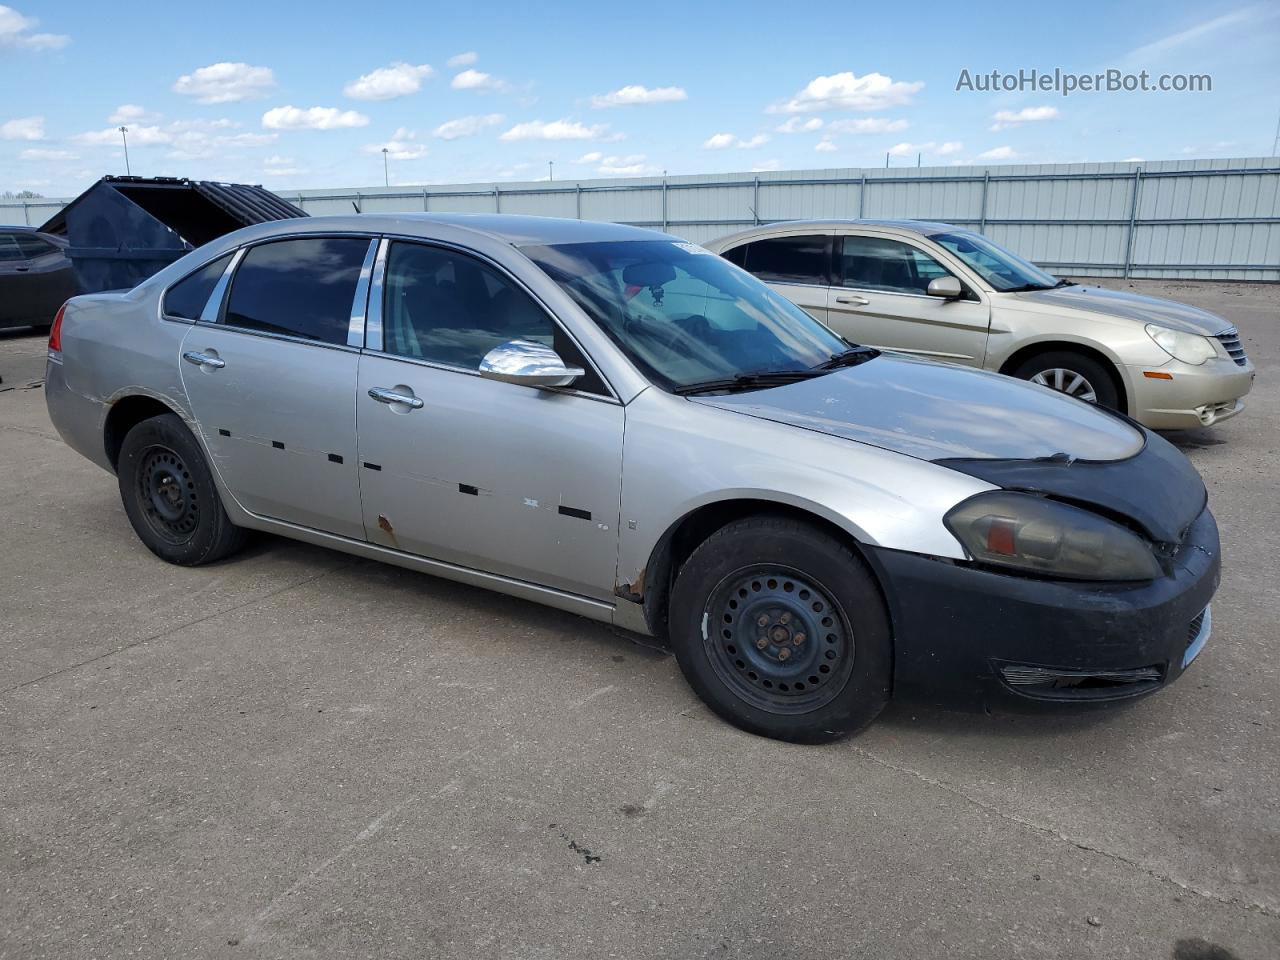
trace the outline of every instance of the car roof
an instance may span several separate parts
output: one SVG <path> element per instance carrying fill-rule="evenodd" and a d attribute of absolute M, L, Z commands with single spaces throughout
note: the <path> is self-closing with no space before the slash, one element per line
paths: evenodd
<path fill-rule="evenodd" d="M 310 217 L 300 220 L 275 221 L 249 228 L 254 238 L 266 237 L 278 232 L 357 231 L 371 233 L 383 232 L 428 238 L 433 236 L 431 227 L 438 224 L 462 229 L 519 247 L 530 245 L 540 246 L 587 242 L 653 240 L 676 241 L 676 237 L 657 231 L 615 223 L 494 213 L 398 213 L 394 214 L 368 214 Z"/>
<path fill-rule="evenodd" d="M 834 219 L 793 220 L 777 221 L 748 228 L 712 241 L 717 245 L 723 244 L 741 238 L 782 231 L 809 230 L 820 232 L 856 227 L 886 228 L 928 237 L 940 233 L 948 233 L 966 229 L 945 222 L 908 219 Z"/>

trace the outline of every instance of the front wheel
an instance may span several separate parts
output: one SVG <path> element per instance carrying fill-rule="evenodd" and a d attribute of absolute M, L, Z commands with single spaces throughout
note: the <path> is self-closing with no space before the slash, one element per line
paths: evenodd
<path fill-rule="evenodd" d="M 878 715 L 889 699 L 891 680 L 891 636 L 888 616 L 874 579 L 863 560 L 846 544 L 804 521 L 762 515 L 734 522 L 716 532 L 696 549 L 680 571 L 672 592 L 670 628 L 677 659 L 689 684 L 716 713 L 742 729 L 770 738 L 812 743 L 834 740 L 862 729 Z"/>
<path fill-rule="evenodd" d="M 1120 406 L 1119 394 L 1111 373 L 1104 364 L 1089 356 L 1072 351 L 1053 351 L 1034 356 L 1021 364 L 1012 372 L 1015 377 L 1032 382 L 1083 401 L 1118 410 Z"/>
<path fill-rule="evenodd" d="M 242 548 L 248 532 L 232 524 L 222 504 L 211 473 L 198 443 L 178 416 L 169 413 L 143 420 L 126 433 L 116 467 L 122 503 L 137 535 L 154 554 L 171 563 L 192 566 L 214 562 Z"/>

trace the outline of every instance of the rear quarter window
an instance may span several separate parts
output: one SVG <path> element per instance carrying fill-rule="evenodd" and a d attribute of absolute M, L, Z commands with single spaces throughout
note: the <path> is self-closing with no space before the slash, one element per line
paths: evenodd
<path fill-rule="evenodd" d="M 202 313 L 215 286 L 224 272 L 231 255 L 229 254 L 210 263 L 176 283 L 165 292 L 161 311 L 167 316 L 190 320 L 198 320 Z"/>
<path fill-rule="evenodd" d="M 830 239 L 822 235 L 802 235 L 804 236 L 773 237 L 755 241 L 746 245 L 744 268 L 761 280 L 773 282 L 826 285 L 828 281 L 830 254 Z"/>

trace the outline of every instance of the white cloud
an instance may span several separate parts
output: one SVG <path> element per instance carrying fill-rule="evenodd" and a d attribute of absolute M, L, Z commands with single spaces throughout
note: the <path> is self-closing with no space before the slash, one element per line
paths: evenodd
<path fill-rule="evenodd" d="M 471 66 L 478 60 L 478 54 L 473 51 L 467 51 L 450 57 L 447 61 L 447 65 L 452 68 Z"/>
<path fill-rule="evenodd" d="M 579 122 L 563 119 L 551 122 L 535 121 L 518 124 L 501 134 L 499 139 L 508 142 L 528 140 L 584 140 L 617 139 L 617 135 L 609 135 L 607 125 L 597 125 L 587 126 Z"/>
<path fill-rule="evenodd" d="M 596 108 L 606 108 L 633 105 L 678 102 L 688 99 L 686 91 L 680 87 L 673 86 L 649 89 L 641 85 L 627 85 L 609 93 L 601 95 L 596 95 L 591 98 L 591 105 Z"/>
<path fill-rule="evenodd" d="M 172 87 L 173 92 L 183 95 L 195 97 L 198 102 L 208 104 L 237 102 L 261 97 L 276 84 L 273 72 L 269 67 L 254 66 L 241 62 L 221 62 L 199 68 L 191 73 L 180 76 Z"/>
<path fill-rule="evenodd" d="M 38 141 L 45 139 L 44 116 L 33 116 L 22 118 L 16 118 L 0 124 L 0 139 L 11 140 Z"/>
<path fill-rule="evenodd" d="M 714 150 L 720 150 L 735 147 L 741 149 L 753 149 L 762 145 L 770 140 L 766 134 L 758 134 L 748 140 L 740 138 L 730 133 L 716 133 L 703 142 L 703 149 Z"/>
<path fill-rule="evenodd" d="M 128 128 L 128 142 L 132 145 L 148 146 L 173 143 L 173 136 L 169 131 L 153 125 L 138 124 Z M 75 135 L 71 139 L 76 142 L 88 145 L 121 145 L 122 135 L 118 128 L 112 127 L 103 130 L 86 132 Z"/>
<path fill-rule="evenodd" d="M 265 128 L 282 130 L 299 129 L 327 130 L 332 129 L 362 127 L 369 123 L 368 117 L 355 111 L 343 111 L 333 107 L 320 107 L 300 108 L 290 105 L 269 109 L 262 115 L 262 124 Z"/>
<path fill-rule="evenodd" d="M 29 148 L 22 151 L 19 155 L 21 159 L 28 160 L 63 161 L 78 160 L 78 155 L 70 151 L 65 150 L 41 148 Z"/>
<path fill-rule="evenodd" d="M 447 121 L 435 128 L 432 135 L 440 139 L 451 140 L 476 135 L 484 129 L 502 123 L 505 118 L 502 114 L 493 114 L 466 116 L 453 120 Z"/>
<path fill-rule="evenodd" d="M 417 136 L 414 131 L 402 127 L 397 129 L 390 140 L 384 143 L 368 144 L 362 149 L 366 153 L 375 154 L 380 153 L 385 149 L 390 160 L 407 160 L 418 159 L 427 155 L 428 151 L 424 145 L 416 142 Z"/>
<path fill-rule="evenodd" d="M 434 69 L 428 64 L 413 65 L 402 62 L 395 62 L 388 66 L 376 69 L 344 87 L 344 94 L 350 98 L 373 101 L 389 100 L 415 93 L 420 90 L 422 81 L 434 75 Z"/>
<path fill-rule="evenodd" d="M 506 82 L 487 73 L 471 69 L 467 69 L 455 75 L 451 82 L 451 88 L 461 90 L 466 89 L 486 91 L 503 91 L 507 89 Z"/>
<path fill-rule="evenodd" d="M 775 128 L 777 132 L 787 134 L 813 132 L 821 129 L 824 125 L 823 119 L 818 117 L 811 117 L 793 116 Z"/>
<path fill-rule="evenodd" d="M 611 156 L 599 157 L 598 173 L 603 176 L 640 176 L 658 173 L 659 169 L 650 164 L 646 163 L 646 156 L 641 154 L 624 156 Z"/>
<path fill-rule="evenodd" d="M 108 123 L 125 124 L 133 123 L 154 122 L 159 115 L 151 113 L 141 106 L 134 104 L 122 104 L 107 119 Z"/>
<path fill-rule="evenodd" d="M 752 167 L 750 172 L 770 172 L 780 170 L 782 166 L 781 161 L 776 159 L 763 161 Z"/>
<path fill-rule="evenodd" d="M 977 160 L 996 161 L 1010 160 L 1016 158 L 1019 154 L 1010 146 L 1004 145 L 985 151 L 977 156 Z"/>
<path fill-rule="evenodd" d="M 577 162 L 585 164 L 592 164 L 600 162 L 603 158 L 603 154 L 599 151 L 592 151 L 580 157 Z"/>
<path fill-rule="evenodd" d="M 1139 163 L 1144 162 L 1144 158 L 1139 156 L 1133 156 L 1124 158 L 1123 162 Z"/>
<path fill-rule="evenodd" d="M 888 151 L 891 156 L 913 156 L 917 154 L 922 154 L 938 156 L 949 156 L 961 152 L 964 144 L 956 141 L 938 142 L 930 141 L 922 143 L 914 143 L 906 142 L 895 144 Z"/>
<path fill-rule="evenodd" d="M 990 128 L 991 132 L 1008 128 L 1017 127 L 1025 123 L 1053 119 L 1059 116 L 1058 108 L 1051 106 L 1041 106 L 1024 108 L 1016 111 L 1010 110 L 1001 110 L 996 112 L 992 118 L 994 122 Z"/>
<path fill-rule="evenodd" d="M 924 87 L 923 82 L 901 82 L 876 72 L 859 77 L 850 71 L 832 75 L 817 77 L 787 101 L 769 108 L 769 112 L 802 113 L 836 109 L 875 111 L 909 103 L 912 95 Z"/>
<path fill-rule="evenodd" d="M 70 37 L 65 35 L 33 32 L 39 23 L 38 19 L 25 16 L 11 7 L 0 5 L 0 47 L 6 47 L 33 50 L 48 50 L 59 49 L 70 43 Z"/>
<path fill-rule="evenodd" d="M 906 129 L 909 125 L 907 121 L 902 119 L 891 119 L 880 117 L 866 117 L 864 118 L 851 118 L 835 121 L 830 124 L 828 129 L 837 132 L 861 135 L 870 135 L 901 131 Z"/>
<path fill-rule="evenodd" d="M 1131 51 L 1122 58 L 1123 62 L 1147 65 L 1172 51 L 1202 38 L 1223 28 L 1251 22 L 1267 15 L 1266 5 L 1256 5 L 1241 8 L 1204 21 L 1191 27 L 1139 47 Z"/>
<path fill-rule="evenodd" d="M 268 134 L 251 132 L 246 132 L 221 136 L 213 138 L 214 145 L 239 146 L 264 146 L 275 142 L 278 138 L 278 134 L 272 133 Z"/>
<path fill-rule="evenodd" d="M 272 156 L 264 162 L 264 173 L 273 176 L 296 176 L 310 172 L 305 168 L 300 167 L 293 158 L 280 156 Z"/>
<path fill-rule="evenodd" d="M 815 151 L 820 152 L 834 152 L 838 149 L 835 143 L 829 138 L 823 138 L 815 147 Z"/>

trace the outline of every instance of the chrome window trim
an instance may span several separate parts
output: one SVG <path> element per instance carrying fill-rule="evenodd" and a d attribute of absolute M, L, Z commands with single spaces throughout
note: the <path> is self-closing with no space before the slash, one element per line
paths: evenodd
<path fill-rule="evenodd" d="M 327 343 L 308 338 L 235 326 L 216 321 L 212 322 L 202 319 L 193 325 L 200 328 L 225 330 L 241 335 L 283 342 L 293 343 L 323 349 L 334 350 L 356 354 L 361 352 L 360 348 L 342 344 Z"/>
<path fill-rule="evenodd" d="M 525 294 L 573 344 L 608 391 L 607 396 L 569 388 L 536 388 L 622 404 L 617 391 L 591 355 L 569 328 L 547 304 L 505 266 L 484 253 L 453 242 L 421 237 L 391 234 L 383 237 L 374 271 L 365 350 L 378 355 L 416 363 L 442 370 L 480 376 L 479 372 L 454 365 L 414 358 L 404 357 L 384 351 L 382 323 L 386 261 L 391 241 L 402 241 L 441 248 L 474 258 L 496 270 L 501 276 Z"/>
<path fill-rule="evenodd" d="M 380 239 L 377 247 L 368 296 L 368 306 L 366 315 L 364 347 L 380 353 L 383 347 L 383 284 L 390 239 L 384 236 Z"/>
<path fill-rule="evenodd" d="M 364 345 L 366 320 L 371 278 L 374 260 L 380 245 L 380 238 L 371 238 L 359 275 L 352 304 L 348 330 L 347 345 L 358 348 Z"/>
<path fill-rule="evenodd" d="M 199 318 L 194 322 L 217 323 L 222 314 L 222 308 L 233 272 L 237 268 L 245 253 L 246 248 L 241 247 L 232 254 L 222 275 L 218 280 Z"/>

